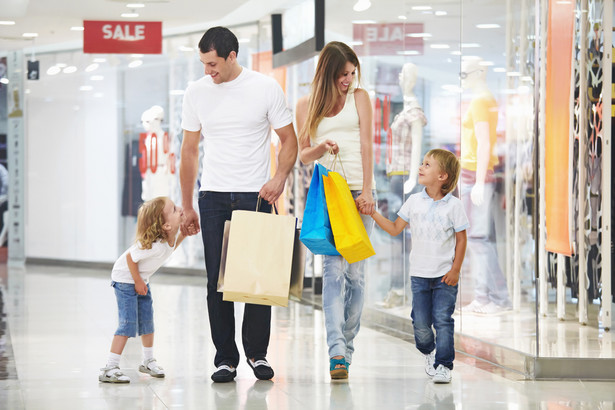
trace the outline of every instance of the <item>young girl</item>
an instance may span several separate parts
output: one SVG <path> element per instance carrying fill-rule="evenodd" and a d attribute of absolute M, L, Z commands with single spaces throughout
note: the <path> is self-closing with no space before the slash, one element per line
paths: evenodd
<path fill-rule="evenodd" d="M 468 221 L 461 201 L 452 195 L 460 173 L 460 163 L 453 153 L 442 149 L 433 149 L 425 155 L 423 162 L 419 168 L 418 183 L 425 187 L 422 192 L 411 195 L 403 205 L 398 213 L 399 217 L 393 222 L 376 212 L 372 212 L 372 217 L 381 228 L 393 236 L 398 235 L 409 224 L 412 236 L 412 249 L 410 255 L 410 270 L 412 294 L 412 318 L 417 349 L 425 355 L 425 370 L 435 383 L 450 383 L 455 354 L 454 347 L 454 321 L 452 317 L 455 307 L 460 271 L 466 250 Z"/>
<path fill-rule="evenodd" d="M 98 381 L 113 383 L 130 383 L 130 378 L 122 373 L 119 368 L 120 357 L 129 337 L 135 337 L 137 332 L 141 335 L 143 347 L 143 364 L 139 366 L 139 371 L 158 378 L 165 377 L 164 370 L 157 363 L 153 355 L 154 328 L 152 298 L 148 281 L 150 276 L 163 264 L 184 239 L 183 235 L 177 233 L 184 216 L 181 208 L 177 206 L 167 197 L 158 197 L 142 204 L 138 212 L 136 242 L 126 250 L 113 266 L 111 278 L 118 305 L 119 325 L 113 339 L 107 364 L 101 371 Z"/>

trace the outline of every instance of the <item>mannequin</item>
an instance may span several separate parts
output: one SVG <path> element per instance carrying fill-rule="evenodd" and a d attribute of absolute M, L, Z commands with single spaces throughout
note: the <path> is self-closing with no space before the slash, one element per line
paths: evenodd
<path fill-rule="evenodd" d="M 392 137 L 392 158 L 387 163 L 387 175 L 407 175 L 409 170 L 409 178 L 404 184 L 404 193 L 410 193 L 416 184 L 421 157 L 421 148 L 423 132 L 423 127 L 428 123 L 413 91 L 417 78 L 417 66 L 411 63 L 405 63 L 399 75 L 399 82 L 403 95 L 403 110 L 396 115 L 391 125 Z"/>
<path fill-rule="evenodd" d="M 173 159 L 170 151 L 168 134 L 163 131 L 161 124 L 164 117 L 164 111 L 162 107 L 156 105 L 143 112 L 141 119 L 143 127 L 147 132 L 140 135 L 140 167 L 142 178 L 142 198 L 145 202 L 158 196 L 171 196 L 173 179 L 172 176 L 175 170 L 171 169 L 170 163 Z"/>
<path fill-rule="evenodd" d="M 487 68 L 481 65 L 481 59 L 476 58 L 462 61 L 461 83 L 463 90 L 471 90 L 473 97 L 462 121 L 461 156 L 461 198 L 470 222 L 467 251 L 468 261 L 474 280 L 474 299 L 463 311 L 487 314 L 494 314 L 509 310 L 511 306 L 505 277 L 499 265 L 495 240 L 493 207 L 495 191 L 494 166 L 498 164 L 498 158 L 494 151 L 497 139 L 496 130 L 498 115 L 497 102 L 487 87 L 486 76 Z"/>

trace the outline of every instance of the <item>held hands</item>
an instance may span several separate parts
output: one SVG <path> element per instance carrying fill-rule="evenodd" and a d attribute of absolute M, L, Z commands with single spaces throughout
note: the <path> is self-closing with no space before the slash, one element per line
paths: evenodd
<path fill-rule="evenodd" d="M 370 215 L 370 216 L 374 213 L 375 209 L 375 202 L 372 195 L 370 191 L 363 191 L 357 198 L 355 201 L 356 206 L 360 213 L 366 215 Z"/>
<path fill-rule="evenodd" d="M 474 205 L 479 206 L 483 203 L 484 199 L 484 183 L 480 183 L 476 182 L 471 191 L 471 200 Z"/>
<path fill-rule="evenodd" d="M 146 295 L 148 290 L 147 287 L 146 283 L 142 280 L 135 282 L 135 290 L 137 294 L 142 295 Z"/>
<path fill-rule="evenodd" d="M 459 280 L 459 271 L 455 271 L 451 270 L 444 275 L 441 281 L 445 283 L 450 286 L 454 286 L 458 284 Z"/>
<path fill-rule="evenodd" d="M 180 231 L 185 237 L 195 235 L 200 232 L 200 227 L 199 220 L 197 212 L 193 209 L 184 209 L 184 218 L 185 218 L 182 222 L 180 226 Z"/>

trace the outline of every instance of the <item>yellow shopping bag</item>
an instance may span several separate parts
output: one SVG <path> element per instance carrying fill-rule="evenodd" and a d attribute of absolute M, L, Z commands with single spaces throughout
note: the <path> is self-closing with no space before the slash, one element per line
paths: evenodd
<path fill-rule="evenodd" d="M 323 175 L 323 181 L 330 222 L 333 233 L 336 248 L 341 255 L 350 263 L 354 263 L 362 260 L 374 255 L 375 251 L 372 245 L 361 219 L 350 190 L 344 178 L 337 172 L 329 171 L 327 176 Z"/>

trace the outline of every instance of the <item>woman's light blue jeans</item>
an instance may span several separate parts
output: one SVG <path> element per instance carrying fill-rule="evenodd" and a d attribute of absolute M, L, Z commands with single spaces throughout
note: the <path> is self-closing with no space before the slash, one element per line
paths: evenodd
<path fill-rule="evenodd" d="M 351 363 L 354 350 L 353 341 L 359 330 L 364 299 L 365 277 L 364 273 L 366 259 L 349 265 L 342 256 L 335 256 L 325 255 L 323 266 L 323 303 L 329 358 L 336 356 L 344 356 L 347 362 Z M 360 215 L 368 235 L 370 235 L 374 223 L 370 215 Z M 351 191 L 355 199 L 360 195 L 361 191 Z"/>

